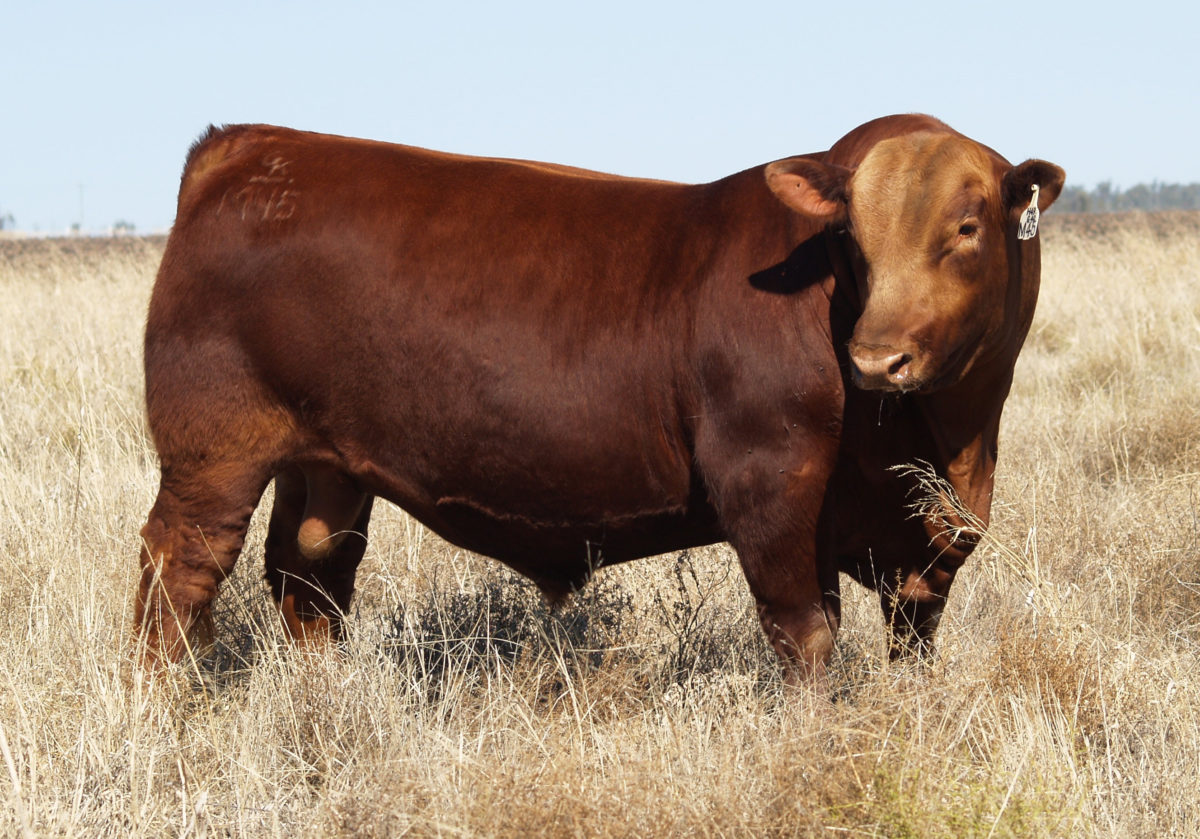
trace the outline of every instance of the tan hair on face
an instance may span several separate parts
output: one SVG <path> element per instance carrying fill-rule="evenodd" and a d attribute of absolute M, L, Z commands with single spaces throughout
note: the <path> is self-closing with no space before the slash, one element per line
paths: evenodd
<path fill-rule="evenodd" d="M 985 152 L 974 142 L 953 134 L 920 132 L 882 141 L 873 147 L 856 171 L 850 185 L 850 214 L 858 243 L 869 261 L 886 263 L 893 269 L 916 266 L 909 263 L 921 260 L 931 238 L 938 236 L 947 217 L 967 211 L 972 196 L 988 196 L 991 164 Z"/>

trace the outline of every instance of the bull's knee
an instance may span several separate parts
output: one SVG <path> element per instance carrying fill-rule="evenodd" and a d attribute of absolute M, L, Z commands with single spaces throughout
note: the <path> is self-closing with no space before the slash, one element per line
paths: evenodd
<path fill-rule="evenodd" d="M 783 664 L 785 680 L 793 684 L 819 684 L 825 681 L 827 668 L 833 651 L 838 625 L 836 610 L 828 606 L 814 604 L 808 607 L 783 610 L 760 605 L 759 617 L 768 639 Z"/>

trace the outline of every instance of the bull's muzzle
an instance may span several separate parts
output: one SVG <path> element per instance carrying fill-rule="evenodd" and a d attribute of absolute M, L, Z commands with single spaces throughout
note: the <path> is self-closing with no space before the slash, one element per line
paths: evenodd
<path fill-rule="evenodd" d="M 852 343 L 849 348 L 855 386 L 865 390 L 888 391 L 903 391 L 916 389 L 919 385 L 912 374 L 912 355 L 889 346 L 873 347 Z"/>

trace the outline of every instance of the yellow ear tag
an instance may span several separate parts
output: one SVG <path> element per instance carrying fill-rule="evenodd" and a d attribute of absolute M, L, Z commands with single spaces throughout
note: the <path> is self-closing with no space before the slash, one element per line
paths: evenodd
<path fill-rule="evenodd" d="M 1036 236 L 1040 213 L 1038 206 L 1039 185 L 1033 184 L 1032 189 L 1033 194 L 1029 206 L 1022 212 L 1019 223 L 1018 234 L 1018 240 L 1027 240 Z"/>

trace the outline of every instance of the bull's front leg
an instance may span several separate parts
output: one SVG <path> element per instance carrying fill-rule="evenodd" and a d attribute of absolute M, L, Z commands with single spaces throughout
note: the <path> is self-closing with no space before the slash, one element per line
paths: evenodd
<path fill-rule="evenodd" d="M 933 653 L 933 640 L 943 612 L 952 577 L 939 571 L 924 574 L 914 571 L 902 580 L 894 580 L 880 587 L 881 606 L 889 629 L 889 659 L 914 658 L 927 659 Z"/>
<path fill-rule="evenodd" d="M 809 684 L 819 690 L 828 690 L 827 670 L 840 622 L 840 593 L 837 572 L 829 563 L 819 561 L 813 537 L 805 528 L 762 544 L 748 545 L 739 539 L 738 556 L 756 603 L 760 622 L 769 641 L 783 665 L 785 681 L 791 684 Z"/>
<path fill-rule="evenodd" d="M 827 690 L 827 669 L 840 621 L 840 594 L 837 566 L 821 541 L 821 514 L 829 471 L 818 458 L 788 467 L 783 459 L 764 454 L 742 465 L 718 492 L 718 507 L 726 533 L 737 554 L 756 604 L 764 632 L 783 664 L 786 682 L 811 685 L 819 691 Z"/>
<path fill-rule="evenodd" d="M 894 558 L 876 578 L 883 611 L 890 628 L 889 654 L 892 660 L 912 656 L 927 658 L 933 653 L 933 639 L 956 574 L 976 547 L 988 520 L 992 484 L 990 474 L 981 475 L 975 484 L 963 483 L 962 490 L 948 487 L 948 482 L 934 483 L 932 487 L 947 486 L 945 490 L 933 493 L 924 482 L 904 493 L 904 499 L 925 496 L 923 516 L 912 516 L 913 506 L 902 504 L 899 498 L 890 506 L 895 511 L 891 530 L 895 535 L 890 546 Z M 972 503 L 969 514 L 963 501 L 964 497 Z"/>
<path fill-rule="evenodd" d="M 893 660 L 913 657 L 927 660 L 933 653 L 935 635 L 956 574 L 973 548 L 974 540 L 949 539 L 944 535 L 935 536 L 931 542 L 924 530 L 912 527 L 914 523 L 910 518 L 905 534 L 910 536 L 906 545 L 902 539 L 900 557 L 892 565 L 892 570 L 879 575 L 877 583 L 883 613 L 889 628 L 889 657 Z"/>

